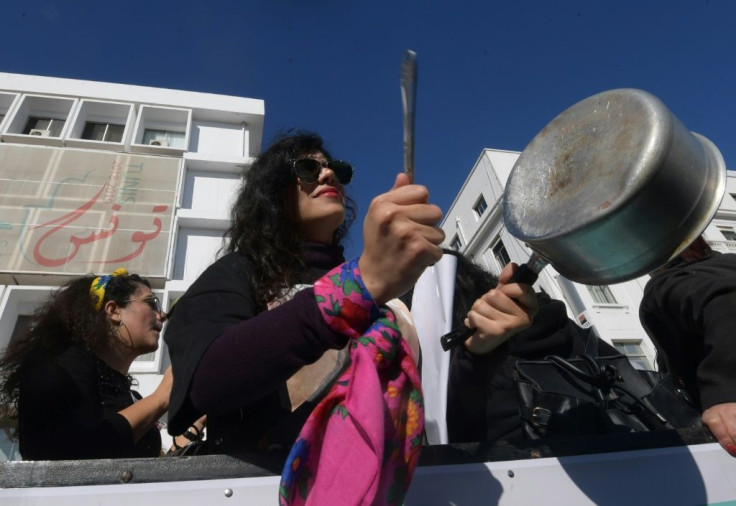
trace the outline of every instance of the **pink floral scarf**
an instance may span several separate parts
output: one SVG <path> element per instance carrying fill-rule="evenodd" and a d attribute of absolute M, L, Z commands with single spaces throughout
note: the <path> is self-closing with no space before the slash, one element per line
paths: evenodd
<path fill-rule="evenodd" d="M 401 504 L 409 487 L 421 450 L 424 422 L 423 400 L 419 375 L 408 345 L 399 332 L 394 315 L 387 307 L 378 308 L 373 302 L 359 275 L 356 259 L 334 269 L 314 284 L 315 296 L 327 323 L 334 331 L 345 334 L 352 339 L 350 346 L 351 364 L 311 414 L 290 452 L 282 476 L 279 492 L 280 505 L 314 505 Z"/>

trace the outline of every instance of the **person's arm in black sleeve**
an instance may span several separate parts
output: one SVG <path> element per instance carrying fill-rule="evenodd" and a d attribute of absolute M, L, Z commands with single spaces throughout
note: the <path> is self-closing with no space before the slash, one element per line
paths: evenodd
<path fill-rule="evenodd" d="M 19 424 L 21 436 L 21 453 L 24 459 L 41 460 L 112 458 L 130 455 L 135 443 L 130 425 L 120 413 L 104 415 L 102 409 L 93 402 L 95 394 L 93 383 L 95 376 L 94 364 L 79 363 L 74 369 L 69 371 L 49 360 L 24 368 L 21 380 Z"/>
<path fill-rule="evenodd" d="M 703 409 L 717 404 L 736 401 L 736 292 L 722 290 L 718 290 L 708 296 L 704 302 L 702 309 L 703 345 L 704 356 L 696 371 Z"/>
<path fill-rule="evenodd" d="M 226 329 L 254 316 L 258 311 L 251 294 L 246 273 L 248 268 L 246 261 L 239 255 L 229 254 L 215 262 L 195 281 L 184 296 L 175 303 L 165 330 L 164 338 L 167 344 L 174 374 L 174 379 L 169 407 L 167 430 L 172 435 L 182 434 L 191 423 L 205 413 L 196 409 L 191 403 L 190 390 L 195 371 L 205 351 Z"/>
<path fill-rule="evenodd" d="M 731 455 L 736 456 L 736 378 L 733 373 L 736 368 L 736 349 L 734 335 L 736 328 L 736 286 L 733 273 L 709 268 L 707 263 L 681 266 L 676 271 L 663 274 L 661 279 L 653 279 L 647 288 L 640 312 L 641 321 L 652 337 L 667 354 L 666 362 L 671 370 L 685 379 L 687 383 L 694 382 L 703 412 L 703 421 L 722 445 Z"/>
<path fill-rule="evenodd" d="M 200 415 L 227 412 L 273 390 L 280 381 L 285 381 L 302 365 L 315 361 L 328 348 L 339 348 L 347 344 L 347 338 L 334 333 L 325 324 L 314 299 L 313 291 L 308 289 L 296 295 L 294 299 L 270 311 L 259 312 L 249 289 L 249 282 L 244 272 L 248 268 L 241 257 L 231 254 L 218 261 L 206 271 L 176 305 L 165 336 L 169 349 L 174 372 L 174 385 L 171 398 L 168 429 L 171 434 L 181 433 Z"/>
<path fill-rule="evenodd" d="M 736 370 L 736 292 L 724 290 L 709 297 L 703 311 L 704 345 L 704 358 L 698 367 L 697 374 L 698 384 L 701 395 L 701 402 L 704 409 L 703 420 L 719 442 L 729 454 L 736 457 L 736 378 L 735 374 Z"/>

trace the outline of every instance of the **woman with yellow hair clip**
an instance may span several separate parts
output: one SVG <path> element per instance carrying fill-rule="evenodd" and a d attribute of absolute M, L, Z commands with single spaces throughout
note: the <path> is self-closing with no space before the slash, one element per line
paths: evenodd
<path fill-rule="evenodd" d="M 56 292 L 36 311 L 26 333 L 8 347 L 0 364 L 3 373 L 0 394 L 1 404 L 16 408 L 21 454 L 25 460 L 48 460 L 159 456 L 163 451 L 157 420 L 167 411 L 173 378 L 169 367 L 156 391 L 144 398 L 131 388 L 133 379 L 127 373 L 135 357 L 157 350 L 159 335 L 166 317 L 147 280 L 122 268 L 109 275 L 83 277 L 71 281 Z"/>

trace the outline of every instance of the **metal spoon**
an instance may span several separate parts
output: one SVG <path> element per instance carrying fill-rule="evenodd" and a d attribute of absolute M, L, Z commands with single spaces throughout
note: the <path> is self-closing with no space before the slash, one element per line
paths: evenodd
<path fill-rule="evenodd" d="M 414 138 L 415 110 L 417 79 L 417 67 L 416 52 L 407 49 L 402 60 L 401 71 L 401 88 L 403 111 L 404 143 L 404 170 L 409 178 L 410 182 L 414 182 Z"/>

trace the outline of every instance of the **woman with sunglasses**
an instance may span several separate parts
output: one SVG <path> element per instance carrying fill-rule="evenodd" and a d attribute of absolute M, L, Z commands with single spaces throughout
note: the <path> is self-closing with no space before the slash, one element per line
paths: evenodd
<path fill-rule="evenodd" d="M 300 134 L 281 138 L 262 153 L 245 173 L 244 184 L 231 211 L 232 224 L 227 232 L 227 253 L 210 266 L 178 301 L 165 334 L 175 372 L 168 428 L 175 432 L 183 430 L 189 421 L 207 413 L 209 453 L 237 453 L 290 447 L 316 403 L 334 383 L 344 364 L 339 352 L 349 344 L 350 324 L 332 319 L 330 307 L 344 307 L 359 334 L 375 322 L 380 307 L 409 290 L 426 266 L 440 258 L 443 232 L 435 226 L 442 216 L 438 207 L 429 204 L 426 187 L 411 184 L 403 173 L 399 175 L 390 191 L 373 199 L 363 226 L 364 250 L 358 261 L 345 262 L 342 244 L 355 214 L 354 204 L 344 191 L 354 176 L 350 164 L 333 159 L 318 135 Z M 348 267 L 357 275 L 348 295 L 321 296 L 321 288 L 344 275 Z M 316 373 L 303 373 L 306 365 L 315 363 Z"/>
<path fill-rule="evenodd" d="M 3 374 L 0 404 L 16 408 L 21 455 L 26 460 L 55 460 L 128 457 L 155 457 L 162 453 L 162 444 L 157 421 L 167 410 L 173 381 L 170 367 L 166 372 L 161 383 L 152 394 L 144 398 L 131 388 L 132 379 L 127 373 L 135 357 L 156 351 L 165 317 L 158 299 L 152 292 L 148 280 L 119 268 L 111 275 L 82 277 L 71 281 L 52 295 L 35 313 L 26 333 L 8 347 L 0 364 Z"/>

